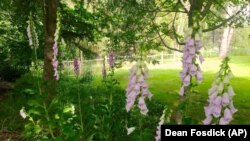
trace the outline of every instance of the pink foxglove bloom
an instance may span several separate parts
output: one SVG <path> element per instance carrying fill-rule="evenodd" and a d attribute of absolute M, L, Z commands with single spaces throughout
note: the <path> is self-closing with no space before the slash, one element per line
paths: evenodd
<path fill-rule="evenodd" d="M 182 82 L 182 86 L 179 94 L 181 95 L 179 96 L 183 96 L 185 92 L 185 88 L 189 87 L 191 83 L 192 77 L 195 77 L 198 82 L 200 83 L 202 80 L 202 72 L 196 60 L 199 59 L 201 64 L 204 60 L 202 56 L 199 51 L 202 47 L 202 44 L 200 40 L 188 39 L 183 50 L 182 65 L 182 70 L 180 74 Z"/>
<path fill-rule="evenodd" d="M 206 118 L 203 122 L 204 125 L 209 125 L 211 122 L 213 118 L 211 117 L 213 116 L 210 116 L 206 117 Z"/>
<path fill-rule="evenodd" d="M 168 109 L 164 109 L 162 116 L 160 118 L 160 122 L 158 124 L 156 132 L 156 136 L 155 137 L 156 141 L 161 141 L 161 125 L 163 125 L 165 121 L 166 114 L 166 110 Z"/>
<path fill-rule="evenodd" d="M 112 68 L 113 68 L 115 63 L 115 59 L 114 52 L 112 50 L 108 55 L 108 63 L 111 69 Z"/>
<path fill-rule="evenodd" d="M 145 102 L 145 98 L 147 98 L 150 100 L 152 96 L 151 92 L 148 89 L 148 85 L 146 81 L 148 74 L 148 70 L 145 63 L 140 61 L 133 66 L 130 71 L 130 80 L 126 90 L 126 109 L 128 113 L 131 109 L 132 109 L 134 104 L 137 100 L 138 95 L 141 98 L 138 98 L 138 107 L 143 115 L 146 115 L 148 111 L 148 109 Z"/>
<path fill-rule="evenodd" d="M 56 40 L 53 46 L 53 56 L 52 65 L 54 69 L 54 74 L 55 80 L 59 80 L 59 75 L 57 70 L 58 66 L 58 59 L 57 61 L 58 49 L 57 42 Z"/>
<path fill-rule="evenodd" d="M 80 63 L 78 59 L 79 58 L 75 58 L 73 63 L 74 67 L 74 71 L 76 75 L 79 75 L 80 70 L 79 67 Z"/>
<path fill-rule="evenodd" d="M 224 93 L 222 97 L 222 105 L 225 106 L 229 105 L 230 103 L 230 95 L 229 97 L 228 93 Z"/>
<path fill-rule="evenodd" d="M 148 110 L 145 103 L 144 97 L 140 97 L 139 99 L 138 106 L 140 109 L 142 114 L 145 115 L 147 114 Z"/>
<path fill-rule="evenodd" d="M 217 124 L 224 125 L 229 124 L 232 119 L 233 119 L 233 114 L 238 111 L 237 110 L 233 105 L 233 96 L 235 95 L 232 87 L 230 84 L 230 80 L 233 76 L 229 67 L 228 64 L 229 59 L 225 58 L 222 63 L 220 71 L 217 74 L 212 86 L 209 90 L 208 95 L 209 93 L 209 101 L 208 99 L 209 105 L 204 108 L 205 110 L 206 119 L 202 122 L 207 125 L 212 123 L 209 119 L 212 117 L 212 119 L 217 119 L 216 125 Z"/>

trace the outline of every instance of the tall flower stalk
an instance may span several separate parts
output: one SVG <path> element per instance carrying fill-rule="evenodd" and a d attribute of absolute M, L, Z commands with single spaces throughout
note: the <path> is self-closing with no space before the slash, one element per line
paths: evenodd
<path fill-rule="evenodd" d="M 110 51 L 108 55 L 108 63 L 110 67 L 110 69 L 113 69 L 115 65 L 115 55 L 113 51 Z"/>
<path fill-rule="evenodd" d="M 80 127 L 82 134 L 83 132 L 83 128 L 84 130 L 83 125 L 83 121 L 82 108 L 81 99 L 82 101 L 80 93 L 80 88 L 79 77 L 80 71 L 79 67 L 80 69 L 79 65 L 80 67 L 80 62 L 78 58 L 75 58 L 73 62 L 74 71 L 75 73 L 78 84 L 77 88 L 78 102 L 79 109 L 80 121 Z"/>
<path fill-rule="evenodd" d="M 211 88 L 210 88 L 208 93 L 209 95 L 208 102 L 208 106 L 204 107 L 205 111 L 206 119 L 202 122 L 206 125 L 211 124 L 218 124 L 222 125 L 229 124 L 232 119 L 233 119 L 233 114 L 238 111 L 236 110 L 233 104 L 233 97 L 235 94 L 233 89 L 231 85 L 230 84 L 230 80 L 233 76 L 233 75 L 229 66 L 228 61 L 229 63 L 229 59 L 227 56 L 222 62 L 221 67 L 219 71 L 216 76 Z"/>
<path fill-rule="evenodd" d="M 28 26 L 27 27 L 27 33 L 29 40 L 29 44 L 32 49 L 34 49 L 34 55 L 35 57 L 33 61 L 34 61 L 36 71 L 38 71 L 37 68 L 38 68 L 38 64 L 37 61 L 38 63 L 37 53 L 37 49 L 39 46 L 38 38 L 35 27 L 33 20 L 31 15 L 30 14 L 29 19 L 27 22 Z M 46 105 L 44 101 L 43 102 L 43 106 L 46 118 L 49 123 L 50 119 L 48 112 L 48 108 L 47 110 Z M 35 77 L 36 79 L 37 85 L 38 91 L 39 89 L 39 94 L 42 95 L 40 84 L 39 78 Z M 47 125 L 49 126 L 49 132 L 52 137 L 53 139 L 54 137 L 54 135 L 51 125 Z M 25 117 L 24 114 L 25 116 L 24 106 L 20 111 L 21 116 L 25 119 L 27 115 Z M 37 121 L 37 125 L 34 121 L 33 118 L 28 115 L 30 120 L 34 125 L 35 126 L 39 126 Z"/>
<path fill-rule="evenodd" d="M 35 59 L 34 60 L 35 68 L 37 68 L 37 49 L 39 46 L 38 35 L 37 35 L 35 26 L 31 15 L 30 14 L 29 19 L 27 22 L 28 26 L 27 27 L 27 33 L 29 42 L 29 46 L 34 50 L 34 55 Z"/>
<path fill-rule="evenodd" d="M 131 68 L 130 73 L 130 80 L 126 90 L 126 109 L 128 113 L 132 108 L 134 104 L 137 99 L 137 95 L 139 97 L 138 100 L 138 107 L 143 115 L 146 115 L 148 111 L 148 109 L 145 102 L 145 98 L 151 99 L 152 95 L 150 91 L 148 89 L 148 85 L 146 81 L 146 80 L 148 77 L 148 69 L 145 62 L 140 60 L 139 62 L 138 62 Z"/>
<path fill-rule="evenodd" d="M 184 96 L 184 93 L 185 95 L 187 89 L 189 89 L 192 83 L 192 78 L 194 77 L 198 82 L 199 83 L 201 82 L 203 78 L 201 69 L 199 65 L 196 61 L 198 57 L 201 64 L 204 60 L 200 52 L 200 50 L 202 47 L 202 43 L 200 40 L 196 40 L 193 38 L 189 38 L 191 39 L 188 39 L 183 50 L 182 65 L 182 72 L 181 70 L 180 75 L 182 82 L 182 86 L 180 90 L 180 96 Z"/>
<path fill-rule="evenodd" d="M 52 64 L 54 71 L 54 78 L 57 80 L 59 80 L 58 65 L 59 64 L 57 59 L 58 53 L 58 41 L 60 33 L 61 25 L 60 19 L 60 15 L 58 12 L 57 16 L 58 14 L 57 21 L 56 31 L 54 36 L 55 36 L 54 40 L 53 49 L 53 55 Z"/>
<path fill-rule="evenodd" d="M 161 125 L 165 124 L 170 122 L 170 118 L 172 114 L 172 110 L 167 108 L 166 107 L 163 111 L 163 113 L 161 117 L 160 116 L 160 120 L 157 127 L 155 139 L 157 141 L 161 141 Z"/>

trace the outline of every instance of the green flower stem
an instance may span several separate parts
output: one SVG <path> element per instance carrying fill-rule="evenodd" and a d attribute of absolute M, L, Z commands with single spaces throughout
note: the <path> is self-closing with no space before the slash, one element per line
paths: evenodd
<path fill-rule="evenodd" d="M 48 122 L 50 121 L 49 114 L 48 115 L 48 110 L 47 110 L 45 102 L 43 102 L 43 106 L 45 113 L 46 118 Z M 52 127 L 49 123 L 49 132 L 53 139 L 54 138 L 55 138 L 54 134 L 53 133 Z"/>
<path fill-rule="evenodd" d="M 78 99 L 79 111 L 80 117 L 80 121 L 81 127 L 80 127 L 83 134 L 83 121 L 82 110 L 81 105 L 82 107 L 81 102 L 81 97 L 79 91 L 80 87 L 79 78 L 77 74 L 78 87 L 77 89 Z"/>
<path fill-rule="evenodd" d="M 139 122 L 140 134 L 140 141 L 143 141 L 142 136 L 142 132 L 143 134 L 142 129 L 142 118 L 139 118 Z"/>

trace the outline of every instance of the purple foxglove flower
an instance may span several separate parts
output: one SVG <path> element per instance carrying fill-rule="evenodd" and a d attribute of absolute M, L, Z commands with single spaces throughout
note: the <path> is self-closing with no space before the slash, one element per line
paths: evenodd
<path fill-rule="evenodd" d="M 217 96 L 212 103 L 217 106 L 221 105 L 222 99 L 222 97 L 221 96 Z"/>
<path fill-rule="evenodd" d="M 190 73 L 191 75 L 195 75 L 197 71 L 197 67 L 194 65 L 192 65 L 190 69 Z"/>
<path fill-rule="evenodd" d="M 161 139 L 161 125 L 165 124 L 164 123 L 165 118 L 166 108 L 163 112 L 162 117 L 161 115 L 160 122 L 158 124 L 156 132 L 156 136 L 155 137 L 156 141 L 160 141 Z"/>
<path fill-rule="evenodd" d="M 229 105 L 230 103 L 230 95 L 229 97 L 228 93 L 224 93 L 222 97 L 222 105 L 225 106 Z"/>
<path fill-rule="evenodd" d="M 229 122 L 234 118 L 232 117 L 235 112 L 237 112 L 237 109 L 234 108 L 232 98 L 234 96 L 234 92 L 232 87 L 230 86 L 229 81 L 230 78 L 228 74 L 226 73 L 230 71 L 227 62 L 228 64 L 227 59 L 224 59 L 219 72 L 217 73 L 216 78 L 213 83 L 212 86 L 213 87 L 209 89 L 209 106 L 211 106 L 213 107 L 212 114 L 214 117 L 215 118 L 220 118 L 219 120 L 219 124 L 221 125 L 225 125 L 230 123 Z M 206 116 L 209 116 L 208 110 L 205 109 L 205 112 Z M 221 116 L 221 112 L 223 111 L 223 116 Z"/>
<path fill-rule="evenodd" d="M 135 101 L 132 99 L 128 99 L 127 102 L 126 107 L 126 111 L 129 112 L 133 106 Z"/>
<path fill-rule="evenodd" d="M 142 76 L 141 75 L 138 79 L 139 84 L 140 83 L 144 83 L 144 77 Z"/>
<path fill-rule="evenodd" d="M 189 54 L 193 55 L 197 52 L 196 51 L 195 47 L 190 47 L 189 50 Z"/>
<path fill-rule="evenodd" d="M 213 112 L 213 107 L 211 107 L 210 105 L 206 107 L 204 107 L 205 111 L 205 113 L 206 117 L 210 117 Z"/>
<path fill-rule="evenodd" d="M 188 40 L 188 42 L 186 44 L 187 47 L 193 47 L 194 45 L 194 41 L 195 40 L 192 39 Z"/>
<path fill-rule="evenodd" d="M 147 114 L 148 110 L 145 103 L 144 97 L 140 97 L 139 99 L 138 106 L 140 109 L 142 114 L 145 115 Z"/>
<path fill-rule="evenodd" d="M 142 114 L 146 115 L 148 111 L 148 110 L 145 103 L 144 98 L 149 98 L 149 100 L 151 99 L 152 95 L 148 89 L 148 84 L 146 83 L 146 79 L 148 74 L 148 70 L 145 63 L 141 61 L 134 65 L 130 71 L 130 81 L 127 88 L 126 98 L 126 106 L 127 112 L 130 111 L 134 104 L 137 98 L 137 96 L 141 94 L 141 98 L 140 96 L 138 103 L 138 106 Z"/>
<path fill-rule="evenodd" d="M 210 87 L 208 94 L 210 95 L 214 93 L 215 92 L 219 93 L 217 91 L 217 86 L 215 84 L 214 87 L 213 85 L 211 89 Z"/>
<path fill-rule="evenodd" d="M 196 78 L 199 83 L 201 83 L 201 82 L 203 79 L 201 70 L 198 70 L 196 73 Z"/>
<path fill-rule="evenodd" d="M 108 55 L 108 61 L 110 68 L 113 68 L 114 66 L 115 61 L 114 58 L 115 60 L 114 53 L 112 50 Z"/>
<path fill-rule="evenodd" d="M 203 120 L 203 124 L 206 125 L 207 125 L 211 124 L 212 118 L 213 117 L 209 116 L 208 117 L 207 116 L 205 120 Z"/>
<path fill-rule="evenodd" d="M 53 54 L 52 65 L 54 69 L 54 74 L 55 80 L 59 80 L 59 75 L 57 70 L 58 64 L 57 57 L 58 51 L 57 42 L 55 42 L 53 46 Z"/>
<path fill-rule="evenodd" d="M 57 68 L 58 66 L 58 61 L 57 60 L 53 60 L 52 63 L 53 68 Z"/>
<path fill-rule="evenodd" d="M 192 76 L 195 76 L 196 80 L 200 83 L 202 80 L 202 70 L 201 72 L 200 68 L 201 67 L 194 65 L 198 63 L 195 62 L 198 54 L 199 55 L 201 54 L 197 51 L 202 47 L 201 41 L 195 41 L 195 40 L 191 38 L 186 41 L 186 44 L 183 50 L 182 65 L 183 70 L 181 71 L 180 76 L 182 80 L 183 85 L 185 86 L 189 86 L 191 84 L 191 80 Z M 180 90 L 180 95 L 182 95 L 182 90 Z M 187 77 L 186 75 L 192 75 Z M 189 81 L 189 82 L 187 81 L 188 79 Z"/>
<path fill-rule="evenodd" d="M 209 96 L 209 101 L 214 101 L 215 99 L 216 97 L 217 99 L 218 92 L 216 90 L 214 93 Z"/>
<path fill-rule="evenodd" d="M 233 89 L 232 86 L 229 86 L 228 88 L 228 92 L 229 96 L 234 96 L 235 94 Z"/>
<path fill-rule="evenodd" d="M 230 122 L 232 119 L 232 113 L 231 112 L 227 107 L 224 111 L 224 119 Z"/>
<path fill-rule="evenodd" d="M 234 106 L 232 101 L 229 105 L 230 110 L 232 114 L 233 114 L 238 111 Z"/>
<path fill-rule="evenodd" d="M 193 58 L 194 57 L 190 56 L 185 60 L 186 63 L 191 64 L 193 60 Z"/>
<path fill-rule="evenodd" d="M 221 112 L 222 106 L 220 105 L 215 105 L 217 106 L 213 106 L 213 116 L 217 118 L 221 116 Z"/>
<path fill-rule="evenodd" d="M 133 85 L 131 85 L 129 84 L 126 90 L 126 91 L 128 95 L 129 91 L 130 93 L 133 88 Z"/>
<path fill-rule="evenodd" d="M 138 84 L 135 84 L 134 90 L 137 92 L 141 91 L 140 90 L 140 84 L 136 83 Z"/>
<path fill-rule="evenodd" d="M 224 83 L 221 82 L 218 87 L 217 89 L 219 93 L 220 92 L 221 93 L 223 91 L 224 87 Z"/>
<path fill-rule="evenodd" d="M 144 83 L 141 84 L 142 88 L 148 88 L 148 84 L 144 82 Z"/>
<path fill-rule="evenodd" d="M 134 74 L 130 79 L 130 84 L 133 85 L 136 83 L 136 76 Z"/>
<path fill-rule="evenodd" d="M 183 84 L 184 86 L 188 86 L 190 83 L 190 75 L 187 75 L 184 79 Z"/>
<path fill-rule="evenodd" d="M 204 62 L 204 59 L 202 55 L 200 53 L 199 56 L 199 60 L 201 64 Z"/>
<path fill-rule="evenodd" d="M 74 65 L 74 71 L 76 75 L 79 75 L 79 70 L 80 72 L 79 67 L 79 60 L 76 58 L 75 58 L 73 63 Z"/>
<path fill-rule="evenodd" d="M 221 119 L 220 117 L 219 124 L 220 125 L 227 125 L 229 122 L 222 117 Z"/>

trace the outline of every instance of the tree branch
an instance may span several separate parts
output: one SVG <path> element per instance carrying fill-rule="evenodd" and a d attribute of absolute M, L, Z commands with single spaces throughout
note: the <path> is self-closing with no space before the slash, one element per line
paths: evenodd
<path fill-rule="evenodd" d="M 156 30 L 157 33 L 163 45 L 167 48 L 174 51 L 182 52 L 183 51 L 175 48 L 173 48 L 171 47 L 166 44 L 164 40 L 160 34 L 158 30 Z"/>
<path fill-rule="evenodd" d="M 213 27 L 207 29 L 203 29 L 202 32 L 208 32 L 219 28 L 223 26 L 228 22 L 233 19 L 239 14 L 241 13 L 241 10 L 239 10 L 239 11 L 235 13 L 235 14 L 228 18 L 222 21 L 220 24 L 216 25 Z"/>
<path fill-rule="evenodd" d="M 177 11 L 172 10 L 174 11 L 168 10 L 154 9 L 155 10 L 141 9 L 142 11 L 147 12 L 161 12 L 174 13 L 178 12 L 179 13 L 188 13 L 186 11 L 176 10 Z"/>
<path fill-rule="evenodd" d="M 176 42 L 180 45 L 185 45 L 185 43 L 184 42 L 180 42 L 178 38 L 178 36 L 175 29 L 175 22 L 177 14 L 178 13 L 175 13 L 172 25 L 174 35 Z"/>
<path fill-rule="evenodd" d="M 213 2 L 209 1 L 208 2 L 201 13 L 202 19 L 206 16 L 206 14 L 210 9 L 212 5 L 212 3 Z"/>

